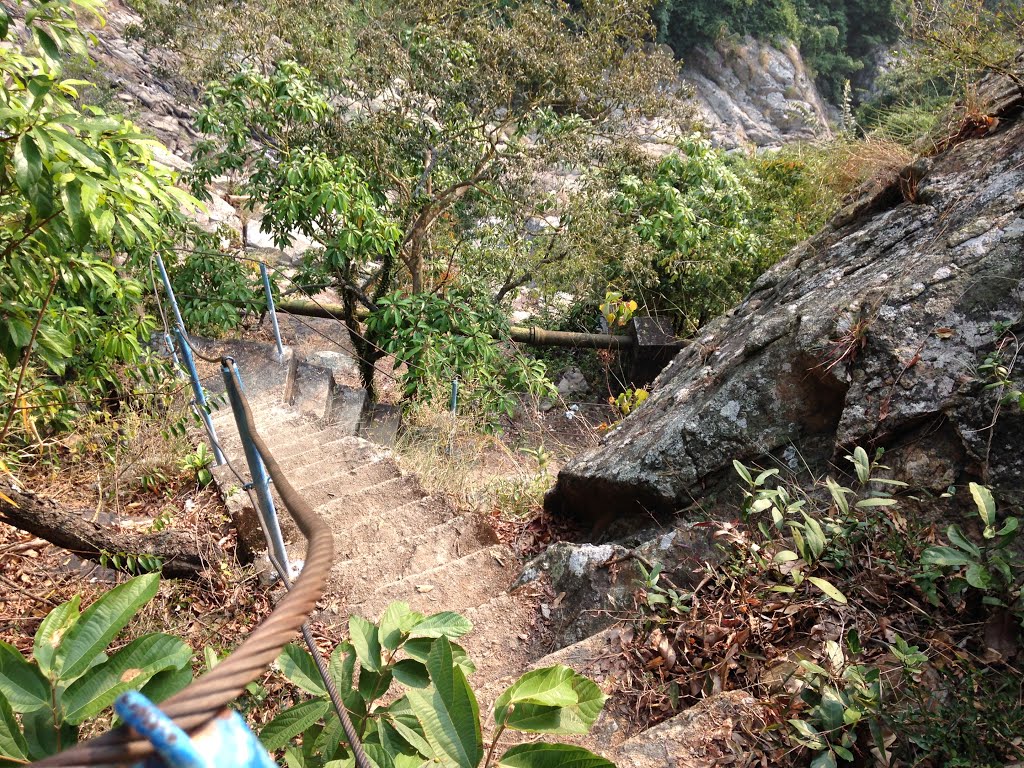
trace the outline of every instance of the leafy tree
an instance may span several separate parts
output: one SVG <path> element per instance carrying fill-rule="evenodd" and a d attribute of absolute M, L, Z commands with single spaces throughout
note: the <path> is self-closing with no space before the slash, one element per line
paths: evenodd
<path fill-rule="evenodd" d="M 124 273 L 122 256 L 131 249 L 149 247 L 164 237 L 163 219 L 191 202 L 190 196 L 175 187 L 173 174 L 154 159 L 155 142 L 142 134 L 126 119 L 109 117 L 96 107 L 76 108 L 79 91 L 90 84 L 63 77 L 62 60 L 69 53 L 87 56 L 86 39 L 76 26 L 75 7 L 97 14 L 97 0 L 57 0 L 30 4 L 22 25 L 0 8 L 0 77 L 3 81 L 0 151 L 0 306 L 0 444 L 17 428 L 28 434 L 72 421 L 77 403 L 128 395 L 141 370 L 149 368 L 142 345 L 153 329 L 153 321 L 141 311 L 142 284 Z M 137 368 L 132 374 L 124 368 L 131 363 Z"/>
<path fill-rule="evenodd" d="M 652 34 L 643 0 L 593 0 L 574 10 L 564 3 L 533 1 L 495 6 L 482 0 L 420 0 L 381 10 L 363 21 L 354 37 L 353 55 L 331 72 L 316 71 L 285 60 L 265 70 L 247 68 L 226 82 L 212 86 L 199 125 L 213 137 L 199 149 L 195 179 L 198 191 L 215 175 L 234 172 L 253 206 L 263 209 L 263 226 L 284 244 L 297 229 L 319 245 L 307 257 L 303 278 L 317 284 L 327 282 L 342 293 L 346 321 L 368 385 L 383 347 L 374 326 L 364 329 L 355 312 L 361 306 L 374 312 L 382 298 L 405 286 L 412 295 L 441 291 L 463 282 L 494 289 L 499 298 L 509 294 L 498 285 L 481 286 L 464 267 L 484 243 L 472 234 L 480 222 L 494 222 L 503 237 L 489 239 L 489 252 L 504 283 L 513 284 L 546 258 L 525 236 L 528 221 L 545 207 L 550 196 L 535 183 L 540 170 L 570 167 L 602 152 L 602 145 L 629 137 L 636 118 L 668 104 L 661 82 L 672 74 L 672 61 L 637 45 Z"/>

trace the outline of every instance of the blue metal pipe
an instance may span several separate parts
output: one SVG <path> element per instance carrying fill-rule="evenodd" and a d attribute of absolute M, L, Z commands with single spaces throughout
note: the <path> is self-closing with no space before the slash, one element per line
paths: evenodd
<path fill-rule="evenodd" d="M 162 259 L 159 253 L 154 253 L 167 297 L 175 318 L 176 326 L 175 334 L 190 378 L 194 395 L 193 408 L 202 420 L 213 449 L 216 465 L 223 465 L 225 461 L 210 415 L 206 397 L 194 361 L 188 341 L 186 328 L 178 306 L 174 292 Z M 175 363 L 179 366 L 178 357 L 174 356 Z"/>
<path fill-rule="evenodd" d="M 270 481 L 261 456 L 252 439 L 241 405 L 240 393 L 244 389 L 237 366 L 232 358 L 226 357 L 222 363 L 222 370 L 227 392 L 243 447 L 258 502 L 260 515 L 264 525 L 272 555 L 285 573 L 290 573 L 290 566 L 274 502 L 269 490 Z"/>
<path fill-rule="evenodd" d="M 265 292 L 268 310 L 271 320 L 278 353 L 278 363 L 283 362 L 284 358 L 284 353 L 276 311 L 271 289 L 269 274 L 266 265 L 260 261 L 260 269 Z"/>
<path fill-rule="evenodd" d="M 180 329 L 174 329 L 176 334 L 183 359 L 190 378 L 194 396 L 193 405 L 195 410 L 202 420 L 212 445 L 216 462 L 219 466 L 225 463 L 225 458 L 219 444 L 209 411 L 208 403 L 195 364 L 191 349 Z"/>

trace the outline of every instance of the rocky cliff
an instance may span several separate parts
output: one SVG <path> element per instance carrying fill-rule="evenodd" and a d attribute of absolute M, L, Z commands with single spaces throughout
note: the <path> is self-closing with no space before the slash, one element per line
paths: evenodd
<path fill-rule="evenodd" d="M 773 147 L 789 142 L 830 138 L 827 104 L 821 98 L 796 45 L 788 41 L 775 45 L 749 37 L 738 40 L 722 39 L 710 48 L 697 49 L 686 56 L 682 76 L 694 89 L 694 96 L 703 130 L 717 146 L 728 149 L 742 146 Z"/>
<path fill-rule="evenodd" d="M 994 484 L 1019 502 L 1024 485 L 1024 415 L 1019 404 L 999 402 L 1007 392 L 1024 387 L 1017 349 L 1024 325 L 1024 104 L 1020 91 L 995 80 L 987 85 L 989 113 L 967 125 L 955 145 L 902 171 L 897 181 L 865 190 L 816 237 L 798 247 L 759 279 L 745 302 L 706 328 L 662 373 L 649 400 L 605 437 L 601 446 L 564 467 L 548 499 L 549 506 L 600 522 L 628 511 L 677 512 L 716 486 L 733 487 L 732 459 L 821 472 L 855 445 L 886 448 L 892 470 L 916 490 L 939 491 L 970 479 Z M 1003 374 L 983 363 L 995 354 L 1004 367 Z"/>

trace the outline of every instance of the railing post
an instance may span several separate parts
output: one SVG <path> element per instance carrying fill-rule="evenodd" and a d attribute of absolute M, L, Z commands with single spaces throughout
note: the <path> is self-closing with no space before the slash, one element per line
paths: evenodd
<path fill-rule="evenodd" d="M 265 530 L 272 555 L 285 573 L 290 573 L 290 566 L 273 499 L 269 489 L 269 480 L 262 458 L 253 441 L 244 413 L 240 397 L 241 379 L 233 358 L 223 358 L 222 371 L 226 388 L 252 479 L 252 484 L 257 496 L 259 511 Z"/>
<path fill-rule="evenodd" d="M 221 449 L 209 411 L 205 395 L 188 341 L 186 328 L 177 303 L 170 280 L 161 257 L 158 253 L 154 253 L 168 300 L 174 314 L 176 325 L 175 333 L 191 382 L 194 395 L 193 408 L 202 420 L 214 452 L 214 458 L 217 465 L 225 465 L 225 458 Z M 176 365 L 180 364 L 171 344 L 173 358 Z M 165 341 L 170 342 L 165 333 Z"/>
<path fill-rule="evenodd" d="M 191 349 L 186 340 L 183 333 L 180 329 L 175 329 L 183 359 L 190 378 L 194 396 L 193 403 L 194 408 L 202 420 L 211 442 L 213 448 L 214 456 L 217 465 L 225 465 L 225 458 L 219 444 L 209 411 L 208 403 L 195 364 Z"/>
<path fill-rule="evenodd" d="M 265 292 L 268 310 L 271 320 L 278 353 L 278 362 L 281 363 L 284 359 L 284 353 L 276 311 L 271 289 L 271 285 L 267 268 L 265 263 L 260 262 L 260 269 Z"/>

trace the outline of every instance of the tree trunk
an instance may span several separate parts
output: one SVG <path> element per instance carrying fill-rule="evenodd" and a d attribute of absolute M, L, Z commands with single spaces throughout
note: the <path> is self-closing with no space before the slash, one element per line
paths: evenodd
<path fill-rule="evenodd" d="M 163 576 L 171 578 L 197 578 L 208 566 L 216 564 L 223 556 L 219 549 L 211 545 L 207 551 L 200 552 L 198 541 L 192 536 L 172 531 L 148 532 L 127 532 L 90 521 L 93 510 L 70 510 L 61 508 L 51 500 L 39 497 L 29 492 L 16 490 L 6 483 L 0 482 L 0 519 L 22 530 L 42 538 L 79 556 L 99 561 L 103 554 L 125 553 L 157 556 L 164 562 L 161 571 Z"/>

